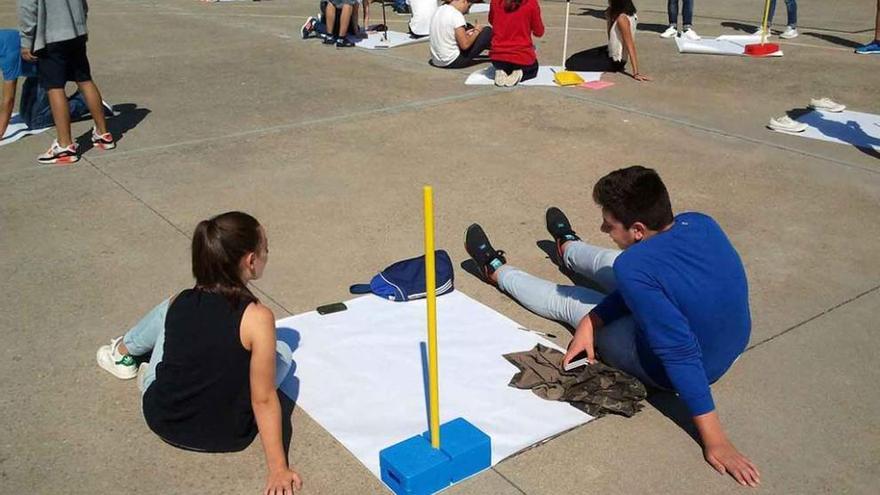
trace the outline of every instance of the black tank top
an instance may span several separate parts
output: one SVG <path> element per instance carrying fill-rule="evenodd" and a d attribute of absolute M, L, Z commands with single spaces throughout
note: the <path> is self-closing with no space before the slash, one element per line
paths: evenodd
<path fill-rule="evenodd" d="M 179 294 L 168 309 L 165 324 L 164 354 L 156 369 L 156 380 L 149 386 L 143 398 L 144 413 L 148 426 L 164 440 L 173 445 L 186 449 L 210 452 L 230 452 L 242 450 L 252 442 L 258 431 L 250 399 L 249 365 L 251 353 L 242 347 L 240 336 L 240 325 L 243 313 L 248 303 L 244 302 L 235 307 L 223 296 L 195 289 L 188 289 Z"/>

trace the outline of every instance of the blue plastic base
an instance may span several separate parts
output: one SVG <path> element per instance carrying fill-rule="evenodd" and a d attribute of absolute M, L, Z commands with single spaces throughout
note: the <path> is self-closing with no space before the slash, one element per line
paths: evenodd
<path fill-rule="evenodd" d="M 431 448 L 429 432 L 408 439 L 380 451 L 380 466 L 381 478 L 396 495 L 429 495 L 445 488 L 452 483 L 457 482 L 490 467 L 491 463 L 491 438 L 462 417 L 440 425 L 441 448 L 439 450 Z"/>

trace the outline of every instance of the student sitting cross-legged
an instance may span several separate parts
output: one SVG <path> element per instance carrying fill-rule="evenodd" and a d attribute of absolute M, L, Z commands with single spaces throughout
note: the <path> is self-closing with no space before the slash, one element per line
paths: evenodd
<path fill-rule="evenodd" d="M 274 314 L 256 298 L 246 284 L 261 277 L 268 260 L 268 242 L 264 228 L 250 215 L 239 212 L 228 212 L 198 223 L 192 239 L 192 269 L 196 286 L 184 290 L 158 305 L 124 335 L 99 348 L 97 354 L 98 365 L 118 378 L 127 379 L 138 377 L 143 395 L 143 414 L 150 429 L 166 442 L 179 448 L 203 452 L 233 452 L 245 449 L 259 432 L 268 470 L 265 493 L 288 494 L 302 485 L 299 475 L 288 466 L 286 448 L 289 444 L 289 417 L 284 419 L 276 383 L 276 335 Z M 140 374 L 134 357 L 152 353 L 149 363 Z"/>
<path fill-rule="evenodd" d="M 492 0 L 489 15 L 489 21 L 493 28 L 493 33 L 489 55 L 495 70 L 495 85 L 500 86 L 513 86 L 519 83 L 536 77 L 538 70 L 538 62 L 531 36 L 540 37 L 545 33 L 538 0 Z"/>
<path fill-rule="evenodd" d="M 669 195 L 659 175 L 652 169 L 635 166 L 612 172 L 599 180 L 593 188 L 593 198 L 602 210 L 602 229 L 621 250 L 604 249 L 585 243 L 575 233 L 565 215 L 557 208 L 547 209 L 546 226 L 556 242 L 558 258 L 569 269 L 592 279 L 606 291 L 607 296 L 586 287 L 557 285 L 506 264 L 504 253 L 493 248 L 479 224 L 472 225 L 466 233 L 466 248 L 486 280 L 538 315 L 570 324 L 576 330 L 563 361 L 567 365 L 577 354 L 585 352 L 589 360 L 599 359 L 638 378 L 651 388 L 675 391 L 689 409 L 701 437 L 705 459 L 714 469 L 731 474 L 741 485 L 758 486 L 760 474 L 754 464 L 736 449 L 723 430 L 709 386 L 721 377 L 746 348 L 751 326 L 746 275 L 739 255 L 719 225 L 708 215 L 692 212 L 673 215 Z"/>
<path fill-rule="evenodd" d="M 431 64 L 437 67 L 446 68 L 465 68 L 480 62 L 474 59 L 490 46 L 492 35 L 492 27 L 477 25 L 470 27 L 465 20 L 464 14 L 468 12 L 474 2 L 470 0 L 444 0 L 444 5 L 440 6 L 434 14 L 431 20 L 429 33 L 430 49 L 432 57 Z"/>

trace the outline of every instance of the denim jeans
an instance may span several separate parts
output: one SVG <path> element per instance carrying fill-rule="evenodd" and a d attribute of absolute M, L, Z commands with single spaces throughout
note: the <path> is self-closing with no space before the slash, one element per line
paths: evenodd
<path fill-rule="evenodd" d="M 787 26 L 796 27 L 798 22 L 797 17 L 797 0 L 785 0 L 787 12 Z M 767 23 L 769 28 L 772 23 L 774 16 L 776 5 L 776 0 L 770 0 L 769 14 Z"/>
<path fill-rule="evenodd" d="M 543 317 L 563 322 L 575 328 L 586 315 L 604 298 L 604 294 L 585 287 L 560 285 L 538 278 L 510 265 L 505 265 L 497 270 L 498 287 L 529 310 Z M 657 388 L 663 388 L 646 372 L 637 350 L 638 325 L 630 315 L 609 323 L 595 333 L 594 340 L 596 350 L 602 361 L 611 366 L 631 374 L 647 385 Z M 604 291 L 610 292 L 616 289 L 616 281 L 613 271 L 613 263 L 621 251 L 601 248 L 578 241 L 568 243 L 562 260 L 568 269 L 591 279 L 600 285 Z"/>
<path fill-rule="evenodd" d="M 156 379 L 156 367 L 162 360 L 164 352 L 165 328 L 165 321 L 170 304 L 170 299 L 166 299 L 151 310 L 133 327 L 123 336 L 123 342 L 131 356 L 143 356 L 153 351 L 144 377 L 142 395 Z M 278 341 L 276 345 L 276 376 L 275 385 L 277 389 L 291 368 L 291 352 L 288 344 Z"/>
<path fill-rule="evenodd" d="M 27 77 L 23 83 L 19 109 L 20 115 L 30 129 L 38 129 L 55 126 L 46 88 L 41 85 L 36 77 Z M 88 108 L 84 98 L 78 91 L 68 99 L 71 122 L 78 120 L 89 114 Z"/>
<path fill-rule="evenodd" d="M 692 26 L 693 20 L 693 0 L 680 0 L 682 4 L 682 23 L 684 27 L 688 27 Z M 679 10 L 679 0 L 668 0 L 667 7 L 669 23 L 671 25 L 677 25 Z"/>

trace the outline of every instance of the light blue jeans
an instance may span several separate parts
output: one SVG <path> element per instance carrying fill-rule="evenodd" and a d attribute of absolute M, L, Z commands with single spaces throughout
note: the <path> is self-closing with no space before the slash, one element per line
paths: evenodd
<path fill-rule="evenodd" d="M 156 380 L 156 367 L 162 360 L 164 352 L 165 328 L 165 322 L 170 303 L 170 297 L 159 304 L 151 310 L 133 327 L 123 336 L 123 342 L 129 353 L 134 356 L 141 356 L 153 351 L 144 377 L 142 394 Z M 276 376 L 275 387 L 279 387 L 286 376 L 291 367 L 291 352 L 288 344 L 278 341 L 276 345 Z"/>
<path fill-rule="evenodd" d="M 566 323 L 575 329 L 582 319 L 606 296 L 602 293 L 582 286 L 560 285 L 541 279 L 509 265 L 504 265 L 496 271 L 498 287 L 528 309 L 542 317 Z M 638 354 L 636 341 L 639 330 L 635 320 L 630 316 L 625 316 L 606 325 L 595 334 L 594 342 L 598 355 L 606 364 L 631 374 L 647 385 L 662 389 L 646 371 Z M 570 270 L 593 280 L 607 292 L 615 291 L 617 285 L 613 270 L 614 261 L 621 251 L 595 247 L 579 240 L 568 244 L 563 257 L 563 263 Z"/>

